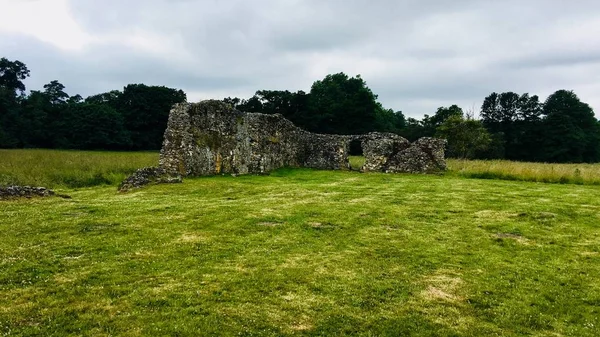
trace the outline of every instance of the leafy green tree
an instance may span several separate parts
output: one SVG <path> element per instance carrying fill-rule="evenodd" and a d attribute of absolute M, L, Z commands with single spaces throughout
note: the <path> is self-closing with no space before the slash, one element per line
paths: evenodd
<path fill-rule="evenodd" d="M 20 111 L 20 103 L 22 99 L 22 95 L 26 88 L 23 82 L 30 74 L 25 64 L 19 61 L 11 61 L 5 58 L 0 58 L 0 147 L 9 148 L 18 147 L 22 144 L 19 127 L 22 123 Z M 18 91 L 20 96 L 16 95 Z"/>
<path fill-rule="evenodd" d="M 464 159 L 473 159 L 479 153 L 487 150 L 491 140 L 490 135 L 481 122 L 473 119 L 467 119 L 462 116 L 452 115 L 443 122 L 437 129 L 436 136 L 447 139 L 447 156 Z"/>
<path fill-rule="evenodd" d="M 506 158 L 506 147 L 504 134 L 501 132 L 497 133 L 490 133 L 490 142 L 487 149 L 478 151 L 476 157 L 476 158 L 481 159 L 501 159 Z"/>
<path fill-rule="evenodd" d="M 164 133 L 166 129 L 169 113 L 174 104 L 186 101 L 186 95 L 182 90 L 178 90 L 162 86 L 149 86 L 142 84 L 130 84 L 124 88 L 122 94 L 118 95 L 117 101 L 115 105 L 116 110 L 123 116 L 125 123 L 125 128 L 130 132 L 133 150 L 156 150 L 161 148 Z M 114 95 L 109 94 L 109 98 Z"/>
<path fill-rule="evenodd" d="M 517 93 L 511 92 L 507 92 L 499 94 L 499 106 L 500 110 L 499 112 L 500 118 L 500 122 L 508 125 L 518 119 L 520 107 L 520 97 Z"/>
<path fill-rule="evenodd" d="M 263 103 L 262 102 L 260 98 L 255 94 L 250 98 L 246 100 L 241 100 L 239 104 L 235 107 L 241 111 L 255 113 L 264 113 Z"/>
<path fill-rule="evenodd" d="M 253 104 L 256 108 L 249 106 L 246 108 L 250 110 L 256 110 L 250 112 L 259 112 L 269 114 L 280 114 L 291 121 L 298 126 L 304 128 L 306 127 L 308 103 L 308 98 L 306 92 L 300 91 L 293 93 L 289 91 L 269 90 L 258 90 L 251 100 L 244 102 L 244 104 L 249 105 Z M 253 102 L 252 99 L 260 101 L 258 102 Z"/>
<path fill-rule="evenodd" d="M 47 95 L 39 91 L 32 91 L 23 102 L 21 108 L 21 120 L 19 126 L 23 147 L 33 147 L 48 148 L 53 147 L 52 138 L 53 137 L 52 126 L 55 120 L 50 120 L 49 115 L 52 111 L 52 107 Z"/>
<path fill-rule="evenodd" d="M 91 150 L 96 149 L 118 150 L 128 148 L 131 142 L 128 131 L 125 129 L 123 117 L 116 110 L 105 104 L 98 104 L 83 103 L 69 105 L 61 115 L 56 131 L 55 139 L 56 147 L 62 148 L 81 149 Z"/>
<path fill-rule="evenodd" d="M 54 80 L 43 86 L 44 90 L 42 92 L 34 91 L 26 101 L 27 110 L 26 123 L 35 127 L 30 134 L 38 136 L 34 137 L 43 142 L 41 143 L 34 142 L 32 145 L 42 147 L 54 147 L 61 146 L 58 131 L 59 121 L 63 120 L 63 115 L 68 106 L 69 95 L 65 91 L 65 86 L 57 80 Z M 40 125 L 45 120 L 46 126 Z"/>
<path fill-rule="evenodd" d="M 238 108 L 239 105 L 242 101 L 243 100 L 237 97 L 231 98 L 233 97 L 228 97 L 223 99 L 223 102 L 228 104 L 235 108 Z"/>
<path fill-rule="evenodd" d="M 77 94 L 76 95 L 69 97 L 69 99 L 67 101 L 68 104 L 74 104 L 83 103 L 83 97 L 81 95 Z"/>
<path fill-rule="evenodd" d="M 255 95 L 261 101 L 262 105 L 262 113 L 273 114 L 279 113 L 287 117 L 291 116 L 294 112 L 293 102 L 293 98 L 294 94 L 289 91 L 269 90 L 258 90 Z"/>
<path fill-rule="evenodd" d="M 119 100 L 123 93 L 118 90 L 112 90 L 112 91 L 104 93 L 94 95 L 87 97 L 84 101 L 85 103 L 96 104 L 106 104 L 116 109 L 118 105 Z"/>
<path fill-rule="evenodd" d="M 226 97 L 223 101 L 242 111 L 249 112 L 272 114 L 279 113 L 296 125 L 308 131 L 337 134 L 355 134 L 373 131 L 392 132 L 398 133 L 405 127 L 407 122 L 402 112 L 384 108 L 380 103 L 376 101 L 377 96 L 373 94 L 364 81 L 360 76 L 352 78 L 343 73 L 329 75 L 321 81 L 316 81 L 313 85 L 309 94 L 303 91 L 294 92 L 278 90 L 259 90 L 250 99 L 245 99 Z"/>
<path fill-rule="evenodd" d="M 498 124 L 502 119 L 500 111 L 499 94 L 493 92 L 485 98 L 481 108 L 480 115 L 483 124 L 487 127 L 490 132 L 497 132 L 496 128 Z"/>
<path fill-rule="evenodd" d="M 426 114 L 422 120 L 423 129 L 423 133 L 422 137 L 431 137 L 435 135 L 437 128 L 445 122 L 449 118 L 453 116 L 463 116 L 463 109 L 455 105 L 448 107 L 439 107 L 435 114 L 432 117 Z"/>
<path fill-rule="evenodd" d="M 501 94 L 493 93 L 484 99 L 480 113 L 483 124 L 492 135 L 493 143 L 490 147 L 499 147 L 495 150 L 491 152 L 498 154 L 504 152 L 506 158 L 516 160 L 531 160 L 537 156 L 539 152 L 540 142 L 540 124 L 542 112 L 542 105 L 539 100 L 539 96 L 530 96 L 526 93 L 519 96 L 519 95 L 513 92 L 506 92 Z"/>
<path fill-rule="evenodd" d="M 311 118 L 309 130 L 322 133 L 355 134 L 362 134 L 373 130 L 378 106 L 376 101 L 377 97 L 367 86 L 365 81 L 358 75 L 352 78 L 343 73 L 328 75 L 322 80 L 317 81 L 312 85 L 308 104 Z"/>
<path fill-rule="evenodd" d="M 581 101 L 573 91 L 559 90 L 549 96 L 545 103 L 543 111 L 546 116 L 543 122 L 544 140 L 544 155 L 542 160 L 552 162 L 595 162 L 600 160 L 600 142 L 598 130 L 598 122 L 591 107 L 587 104 Z"/>
<path fill-rule="evenodd" d="M 414 119 L 416 118 L 409 117 L 406 121 L 405 127 L 400 130 L 399 134 L 410 141 L 415 141 L 420 138 L 427 136 L 425 128 L 420 120 Z"/>
<path fill-rule="evenodd" d="M 19 147 L 21 143 L 19 135 L 20 113 L 19 103 L 14 90 L 0 86 L 0 148 L 12 148 Z"/>
<path fill-rule="evenodd" d="M 530 96 L 526 93 L 519 98 L 518 107 L 518 114 L 517 119 L 522 121 L 529 122 L 535 122 L 540 121 L 543 111 L 543 105 L 540 101 L 537 95 Z"/>
<path fill-rule="evenodd" d="M 30 76 L 30 72 L 27 68 L 26 65 L 19 61 L 11 61 L 3 57 L 4 58 L 0 58 L 0 87 L 10 90 L 15 91 L 23 92 L 27 89 L 22 81 Z"/>
<path fill-rule="evenodd" d="M 510 138 L 508 138 L 509 144 L 507 144 L 508 150 L 507 158 L 515 160 L 521 160 L 534 161 L 539 160 L 541 143 L 542 136 L 543 136 L 541 124 L 542 109 L 543 105 L 539 100 L 537 95 L 530 96 L 526 93 L 519 98 L 517 115 L 517 119 L 512 122 Z"/>
<path fill-rule="evenodd" d="M 395 111 L 391 109 L 385 109 L 378 101 L 377 106 L 375 122 L 373 127 L 374 131 L 385 132 L 390 132 L 399 134 L 406 126 L 407 122 L 404 114 L 400 111 Z"/>
<path fill-rule="evenodd" d="M 54 80 L 49 83 L 43 86 L 44 90 L 44 94 L 47 98 L 51 105 L 56 105 L 65 104 L 69 96 L 64 90 L 65 86 L 56 80 Z"/>

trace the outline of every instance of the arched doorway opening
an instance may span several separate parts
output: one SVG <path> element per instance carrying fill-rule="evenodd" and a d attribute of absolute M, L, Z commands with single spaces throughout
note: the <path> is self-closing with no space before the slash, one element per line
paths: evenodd
<path fill-rule="evenodd" d="M 355 139 L 350 142 L 348 152 L 348 157 L 351 169 L 352 170 L 359 171 L 363 166 L 365 161 L 363 149 L 362 145 L 362 141 L 359 139 Z"/>

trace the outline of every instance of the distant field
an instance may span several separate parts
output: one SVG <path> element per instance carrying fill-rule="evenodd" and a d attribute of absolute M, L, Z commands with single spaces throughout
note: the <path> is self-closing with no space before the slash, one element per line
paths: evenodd
<path fill-rule="evenodd" d="M 200 335 L 245 336 L 342 336 L 600 336 L 600 187 L 492 180 L 466 179 L 457 175 L 397 175 L 282 168 L 268 176 L 226 176 L 186 179 L 183 184 L 154 186 L 124 194 L 116 192 L 115 186 L 61 190 L 73 199 L 56 198 L 0 201 L 0 335 L 14 336 L 196 336 Z M 130 155 L 114 155 L 127 170 Z M 86 158 L 110 158 L 86 153 Z"/>
<path fill-rule="evenodd" d="M 502 160 L 468 160 L 448 159 L 447 162 L 449 170 L 447 174 L 460 176 L 468 178 L 510 180 L 550 183 L 590 185 L 600 185 L 600 164 L 561 164 L 518 162 Z M 361 156 L 350 156 L 349 160 L 353 169 L 359 169 L 364 163 L 365 159 Z"/>
<path fill-rule="evenodd" d="M 119 183 L 127 176 L 139 168 L 147 166 L 156 166 L 158 162 L 158 152 L 117 152 L 54 150 L 36 149 L 14 150 L 0 150 L 0 185 L 27 185 L 42 186 L 51 188 L 60 187 L 67 187 L 71 188 L 101 185 L 114 185 Z"/>
<path fill-rule="evenodd" d="M 111 152 L 44 150 L 40 149 L 26 150 L 0 150 L 0 185 L 32 185 L 53 188 L 72 188 L 102 185 L 116 185 L 138 168 L 157 165 L 159 156 L 158 152 Z M 570 184 L 600 185 L 600 164 L 557 164 L 529 163 L 493 160 L 489 161 L 448 159 L 448 175 L 456 175 L 467 178 L 507 180 Z M 364 163 L 364 157 L 352 156 L 348 158 L 353 169 L 358 170 Z"/>
<path fill-rule="evenodd" d="M 568 184 L 579 184 L 600 185 L 600 164 L 561 164 L 539 163 L 517 162 L 502 160 L 464 160 L 448 159 L 448 167 L 451 172 L 469 178 L 498 179 L 506 180 L 525 181 Z"/>

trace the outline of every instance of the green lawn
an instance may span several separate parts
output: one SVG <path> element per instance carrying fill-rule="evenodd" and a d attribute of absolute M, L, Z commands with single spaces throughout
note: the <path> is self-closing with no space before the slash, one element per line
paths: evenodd
<path fill-rule="evenodd" d="M 368 174 L 300 169 L 280 170 L 268 176 L 217 177 L 186 179 L 183 184 L 154 186 L 125 194 L 116 193 L 116 185 L 77 189 L 61 187 L 57 190 L 73 199 L 51 198 L 0 202 L 0 335 L 191 336 L 208 335 L 278 336 L 282 335 L 445 336 L 599 336 L 600 328 L 600 187 L 492 180 L 467 179 L 456 175 L 441 176 Z"/>

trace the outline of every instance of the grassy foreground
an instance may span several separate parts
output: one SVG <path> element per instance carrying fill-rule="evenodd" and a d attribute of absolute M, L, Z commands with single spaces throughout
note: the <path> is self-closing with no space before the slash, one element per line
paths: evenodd
<path fill-rule="evenodd" d="M 268 176 L 217 177 L 189 179 L 182 184 L 155 186 L 125 194 L 117 194 L 114 186 L 66 190 L 72 199 L 51 198 L 0 202 L 0 335 L 62 335 L 184 336 L 213 335 L 278 336 L 282 335 L 445 336 L 599 336 L 600 328 L 600 203 L 598 187 L 471 179 L 455 176 L 393 175 L 303 170 L 280 170 Z"/>

